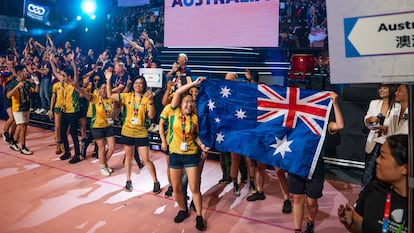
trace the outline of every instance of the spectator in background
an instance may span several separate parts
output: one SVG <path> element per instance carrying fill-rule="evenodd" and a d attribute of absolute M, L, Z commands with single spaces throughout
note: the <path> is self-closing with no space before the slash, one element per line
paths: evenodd
<path fill-rule="evenodd" d="M 153 61 L 157 59 L 157 51 L 154 46 L 154 41 L 150 38 L 149 38 L 147 33 L 143 32 L 144 42 L 144 47 L 139 46 L 137 43 L 131 40 L 124 35 L 120 34 L 122 38 L 128 42 L 132 47 L 136 49 L 141 53 L 140 60 L 140 67 L 147 68 L 151 68 L 151 65 Z"/>
<path fill-rule="evenodd" d="M 40 68 L 35 69 L 36 71 L 40 73 L 41 80 L 40 87 L 41 110 L 39 113 L 42 114 L 48 115 L 48 110 L 50 109 L 51 99 L 51 89 L 52 83 L 51 66 L 49 61 L 48 60 L 48 54 L 44 53 L 42 58 L 42 62 L 41 63 Z"/>
<path fill-rule="evenodd" d="M 298 41 L 300 48 L 307 48 L 310 46 L 310 42 L 309 38 L 310 30 L 308 27 L 306 22 L 302 22 L 300 27 L 295 30 L 295 35 Z"/>
<path fill-rule="evenodd" d="M 387 137 L 381 148 L 380 156 L 376 160 L 376 172 L 378 181 L 371 182 L 360 194 L 354 209 L 347 204 L 339 206 L 338 211 L 339 220 L 346 228 L 350 232 L 408 232 L 408 195 L 409 190 L 408 183 L 408 136 L 399 134 Z"/>
<path fill-rule="evenodd" d="M 369 105 L 369 107 L 364 119 L 365 126 L 370 129 L 366 142 L 365 151 L 366 155 L 365 162 L 365 168 L 363 176 L 361 182 L 361 190 L 363 190 L 368 183 L 375 177 L 375 161 L 380 151 L 381 143 L 376 142 L 376 139 L 382 135 L 380 128 L 382 126 L 388 126 L 390 122 L 390 112 L 394 105 L 395 94 L 396 86 L 389 84 L 381 84 L 378 88 L 378 93 L 379 99 L 372 100 Z"/>
<path fill-rule="evenodd" d="M 184 53 L 180 53 L 178 56 L 177 61 L 173 63 L 172 68 L 167 74 L 167 77 L 175 84 L 172 88 L 172 92 L 175 92 L 175 90 L 184 85 L 188 83 L 191 83 L 191 74 L 192 76 L 191 69 L 187 66 L 188 60 L 188 56 Z"/>

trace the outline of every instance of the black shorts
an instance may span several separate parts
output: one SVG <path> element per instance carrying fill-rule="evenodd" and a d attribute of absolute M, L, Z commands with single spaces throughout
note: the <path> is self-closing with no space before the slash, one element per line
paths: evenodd
<path fill-rule="evenodd" d="M 112 126 L 108 126 L 110 127 L 102 128 L 92 128 L 91 131 L 92 134 L 94 139 L 100 139 L 108 137 L 113 137 L 114 135 L 114 130 Z"/>
<path fill-rule="evenodd" d="M 128 145 L 133 146 L 139 147 L 140 146 L 149 146 L 149 139 L 148 137 L 142 138 L 134 138 L 122 135 L 121 134 L 120 144 Z"/>
<path fill-rule="evenodd" d="M 315 176 L 310 179 L 305 178 L 292 174 L 289 173 L 287 178 L 287 182 L 289 193 L 296 194 L 305 194 L 309 197 L 315 199 L 322 197 L 322 193 L 324 181 L 324 177 L 319 176 Z"/>

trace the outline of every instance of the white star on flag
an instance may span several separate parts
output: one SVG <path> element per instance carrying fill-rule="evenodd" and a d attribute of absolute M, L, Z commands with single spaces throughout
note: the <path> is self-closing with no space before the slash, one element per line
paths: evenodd
<path fill-rule="evenodd" d="M 220 143 L 224 141 L 224 135 L 220 132 L 216 134 L 216 142 Z"/>
<path fill-rule="evenodd" d="M 286 151 L 287 152 L 292 152 L 289 146 L 293 141 L 294 140 L 288 141 L 287 140 L 287 135 L 285 135 L 281 141 L 279 138 L 275 137 L 276 140 L 276 144 L 273 144 L 269 146 L 276 149 L 273 155 L 275 155 L 279 153 L 281 154 L 282 159 L 284 159 Z"/>
<path fill-rule="evenodd" d="M 231 90 L 226 87 L 228 86 L 223 87 L 225 88 L 221 88 L 220 95 L 221 93 L 222 97 L 224 97 L 228 98 L 229 95 L 231 95 L 230 91 Z"/>
<path fill-rule="evenodd" d="M 215 120 L 216 123 L 220 123 L 221 121 L 222 120 L 218 117 L 216 117 Z"/>
<path fill-rule="evenodd" d="M 238 111 L 237 109 L 235 116 L 240 119 L 243 119 L 247 117 L 245 114 L 246 112 L 241 109 L 239 109 Z"/>
<path fill-rule="evenodd" d="M 211 111 L 215 110 L 213 109 L 216 108 L 215 103 L 216 102 L 214 102 L 210 99 L 209 98 L 208 104 L 209 110 Z"/>

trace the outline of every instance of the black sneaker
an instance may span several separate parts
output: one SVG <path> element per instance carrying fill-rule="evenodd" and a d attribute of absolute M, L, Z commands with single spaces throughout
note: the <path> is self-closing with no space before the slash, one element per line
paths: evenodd
<path fill-rule="evenodd" d="M 307 225 L 305 230 L 304 233 L 314 233 L 314 222 L 307 222 Z"/>
<path fill-rule="evenodd" d="M 161 192 L 160 183 L 159 182 L 155 182 L 154 185 L 153 189 L 153 193 L 156 193 L 157 194 Z"/>
<path fill-rule="evenodd" d="M 79 155 L 75 155 L 69 162 L 70 164 L 74 164 L 80 162 L 81 160 Z"/>
<path fill-rule="evenodd" d="M 235 182 L 233 189 L 233 194 L 236 196 L 240 196 L 240 189 L 238 184 L 236 183 Z"/>
<path fill-rule="evenodd" d="M 84 139 L 82 139 L 81 148 L 81 155 L 84 159 L 85 157 L 86 159 L 87 147 L 85 143 L 86 140 Z"/>
<path fill-rule="evenodd" d="M 126 181 L 125 190 L 129 192 L 131 192 L 133 190 L 132 181 L 130 180 L 128 181 Z"/>
<path fill-rule="evenodd" d="M 200 231 L 204 231 L 205 230 L 205 226 L 204 221 L 202 216 L 197 216 L 196 219 L 196 229 Z"/>
<path fill-rule="evenodd" d="M 250 182 L 249 187 L 250 194 L 251 192 L 252 194 L 256 192 L 257 192 L 254 182 Z"/>
<path fill-rule="evenodd" d="M 181 210 L 180 210 L 177 215 L 174 219 L 175 224 L 176 223 L 180 223 L 184 221 L 188 216 L 189 218 L 189 215 L 187 211 Z"/>
<path fill-rule="evenodd" d="M 71 156 L 70 152 L 66 152 L 61 156 L 60 157 L 61 160 L 66 160 L 70 158 Z"/>
<path fill-rule="evenodd" d="M 138 161 L 137 164 L 140 170 L 141 169 L 145 166 L 144 165 L 141 161 Z"/>
<path fill-rule="evenodd" d="M 9 144 L 10 144 L 10 140 L 11 142 L 10 137 L 7 131 L 5 132 L 3 132 L 2 136 L 4 141 Z"/>
<path fill-rule="evenodd" d="M 98 153 L 96 152 L 95 151 L 92 155 L 93 158 L 98 158 Z"/>
<path fill-rule="evenodd" d="M 265 196 L 263 192 L 257 192 L 247 197 L 247 201 L 251 201 L 264 200 L 265 198 Z"/>
<path fill-rule="evenodd" d="M 173 194 L 173 189 L 171 185 L 169 185 L 167 191 L 165 193 L 166 198 L 167 197 L 171 197 Z"/>
<path fill-rule="evenodd" d="M 231 178 L 227 178 L 227 179 L 224 178 L 218 181 L 220 182 L 217 183 L 222 184 L 227 184 L 231 183 L 232 179 Z"/>
<path fill-rule="evenodd" d="M 288 214 L 292 212 L 292 205 L 290 200 L 288 199 L 286 200 L 284 200 L 282 211 L 282 213 Z"/>

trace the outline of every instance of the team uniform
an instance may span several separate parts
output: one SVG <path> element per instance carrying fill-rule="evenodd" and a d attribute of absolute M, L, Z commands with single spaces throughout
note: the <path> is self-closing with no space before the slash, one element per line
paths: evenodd
<path fill-rule="evenodd" d="M 122 144 L 140 146 L 149 146 L 148 133 L 145 125 L 147 113 L 150 107 L 149 101 L 147 97 L 143 96 L 136 98 L 135 93 L 119 93 L 119 102 L 124 106 L 122 116 L 122 121 L 123 123 L 121 131 L 122 136 L 121 141 Z"/>
<path fill-rule="evenodd" d="M 15 119 L 16 124 L 19 124 L 28 123 L 29 119 L 30 112 L 29 112 L 31 104 L 30 102 L 31 100 L 30 95 L 34 92 L 35 88 L 34 84 L 28 82 L 24 82 L 24 86 L 19 88 L 18 89 L 11 98 L 13 115 Z M 10 84 L 8 88 L 8 92 L 15 88 L 18 85 L 19 81 L 15 79 Z"/>
<path fill-rule="evenodd" d="M 179 169 L 186 167 L 193 167 L 198 166 L 200 161 L 200 157 L 198 151 L 198 147 L 195 141 L 198 133 L 198 119 L 197 115 L 193 113 L 186 117 L 182 115 L 180 108 L 172 108 L 170 104 L 164 111 L 169 112 L 168 123 L 167 144 L 169 145 L 170 159 L 170 167 Z M 161 117 L 165 117 L 165 115 Z"/>
<path fill-rule="evenodd" d="M 62 160 L 70 158 L 70 151 L 68 141 L 66 134 L 68 128 L 70 125 L 70 133 L 73 141 L 75 152 L 75 157 L 69 162 L 74 163 L 80 161 L 79 157 L 80 153 L 79 142 L 77 131 L 79 127 L 79 113 L 80 109 L 79 102 L 79 95 L 74 86 L 63 82 L 59 82 L 61 83 L 60 87 L 57 91 L 58 96 L 60 93 L 62 96 L 61 115 L 62 113 L 61 122 L 61 129 L 60 133 L 62 142 L 64 145 L 65 150 L 65 154 L 61 158 Z"/>
<path fill-rule="evenodd" d="M 112 126 L 113 124 L 113 120 L 111 116 L 113 108 L 113 102 L 111 99 L 105 98 L 100 97 L 98 93 L 94 93 L 91 97 L 90 102 L 91 120 L 90 125 L 93 137 L 97 139 L 114 136 L 114 131 Z"/>
<path fill-rule="evenodd" d="M 52 94 L 54 94 L 56 96 L 55 101 L 53 108 L 54 113 L 60 113 L 61 111 L 63 100 L 63 91 L 62 93 L 63 87 L 62 82 L 57 82 L 53 84 L 52 89 Z"/>

